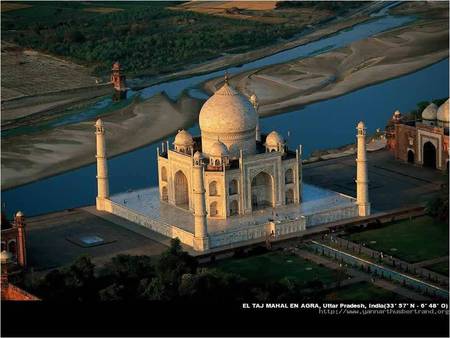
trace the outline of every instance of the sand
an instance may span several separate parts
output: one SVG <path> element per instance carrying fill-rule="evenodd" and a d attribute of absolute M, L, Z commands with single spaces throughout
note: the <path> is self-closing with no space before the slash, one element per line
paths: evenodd
<path fill-rule="evenodd" d="M 88 121 L 61 127 L 40 133 L 12 137 L 2 140 L 2 190 L 27 183 L 85 165 L 95 161 L 95 150 L 94 121 Z M 184 95 L 175 103 L 171 102 L 165 95 L 159 94 L 141 103 L 133 103 L 129 106 L 119 111 L 102 117 L 105 122 L 108 156 L 114 156 L 151 143 L 175 133 L 180 128 L 190 126 L 200 107 L 198 102 Z"/>
<path fill-rule="evenodd" d="M 292 108 L 335 97 L 369 85 L 410 73 L 437 62 L 448 57 L 448 11 L 442 18 L 429 20 L 424 19 L 414 24 L 379 34 L 351 44 L 345 47 L 313 57 L 293 61 L 239 74 L 231 79 L 231 83 L 246 94 L 256 93 L 260 102 L 260 114 L 266 116 L 291 110 Z M 219 78 L 207 82 L 204 86 L 207 91 L 212 92 L 219 86 L 223 79 Z"/>
<path fill-rule="evenodd" d="M 339 95 L 354 89 L 369 85 L 373 82 L 397 76 L 411 72 L 448 56 L 448 18 L 437 21 L 422 21 L 418 24 L 378 35 L 370 40 L 358 42 L 348 47 L 316 57 L 288 63 L 246 73 L 233 78 L 232 82 L 245 90 L 256 90 L 261 99 L 263 115 L 279 113 L 290 107 Z M 87 121 L 39 133 L 2 139 L 2 189 L 7 189 L 53 175 L 94 162 L 95 148 L 93 132 L 93 121 Z M 161 94 L 142 103 L 138 103 L 104 117 L 106 128 L 110 131 L 107 135 L 108 150 L 110 157 L 154 142 L 175 133 L 178 129 L 192 125 L 197 118 L 201 102 L 184 96 L 176 104 Z M 250 61 L 269 54 L 313 41 L 366 20 L 368 16 L 354 16 L 350 19 L 329 25 L 301 38 L 256 51 L 237 55 L 228 55 L 204 64 L 171 75 L 163 80 L 211 71 L 232 64 Z M 218 80 L 207 83 L 207 87 L 211 88 Z M 445 48 L 441 47 L 445 40 Z"/>

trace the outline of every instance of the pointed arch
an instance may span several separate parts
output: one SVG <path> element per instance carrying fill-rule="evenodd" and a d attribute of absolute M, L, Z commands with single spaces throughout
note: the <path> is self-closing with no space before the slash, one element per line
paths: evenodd
<path fill-rule="evenodd" d="M 174 187 L 175 185 L 175 203 L 176 205 L 186 209 L 189 209 L 189 190 L 188 181 L 184 173 L 180 170 L 175 174 Z"/>

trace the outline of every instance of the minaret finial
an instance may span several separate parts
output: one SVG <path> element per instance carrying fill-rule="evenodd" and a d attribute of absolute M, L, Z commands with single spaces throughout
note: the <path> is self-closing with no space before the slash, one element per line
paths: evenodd
<path fill-rule="evenodd" d="M 229 76 L 228 71 L 225 71 L 224 80 L 226 84 L 229 84 Z"/>

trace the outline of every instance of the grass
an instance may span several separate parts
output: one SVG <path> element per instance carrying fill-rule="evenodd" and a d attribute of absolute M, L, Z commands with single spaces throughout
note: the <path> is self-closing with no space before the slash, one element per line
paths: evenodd
<path fill-rule="evenodd" d="M 408 301 L 408 299 L 395 293 L 382 288 L 371 284 L 366 282 L 362 282 L 343 287 L 324 294 L 323 301 L 340 301 L 344 302 L 349 301 L 358 301 L 365 302 L 363 301 L 382 302 L 395 302 Z"/>
<path fill-rule="evenodd" d="M 443 275 L 448 276 L 449 276 L 449 260 L 448 260 L 428 266 L 424 267 L 427 269 Z"/>
<path fill-rule="evenodd" d="M 308 261 L 297 256 L 292 256 L 277 252 L 271 252 L 265 254 L 237 259 L 229 259 L 218 262 L 215 267 L 223 271 L 238 274 L 254 282 L 271 282 L 278 281 L 286 277 L 295 279 L 304 283 L 318 279 L 325 284 L 336 281 L 336 273 L 335 271 Z"/>
<path fill-rule="evenodd" d="M 385 227 L 353 234 L 343 237 L 351 241 L 359 243 L 364 243 L 368 247 L 375 250 L 381 251 L 387 255 L 391 255 L 408 262 L 413 263 L 448 255 L 449 250 L 448 243 L 449 229 L 448 224 L 441 223 L 428 216 L 424 216 L 410 220 L 406 220 L 395 222 Z"/>

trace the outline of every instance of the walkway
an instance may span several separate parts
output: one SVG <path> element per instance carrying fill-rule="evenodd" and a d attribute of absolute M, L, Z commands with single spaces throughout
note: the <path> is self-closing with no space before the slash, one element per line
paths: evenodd
<path fill-rule="evenodd" d="M 417 267 L 423 267 L 439 263 L 444 262 L 449 260 L 449 256 L 448 255 L 446 256 L 439 257 L 432 259 L 428 260 L 419 262 L 411 265 Z"/>
<path fill-rule="evenodd" d="M 419 290 L 427 295 L 439 296 L 437 297 L 448 299 L 449 295 L 448 290 L 436 286 L 415 278 L 371 262 L 358 257 L 323 244 L 316 241 L 310 241 L 310 247 L 324 255 L 331 257 L 344 263 L 344 262 L 376 276 L 398 282 L 403 286 L 407 286 L 411 289 Z"/>
<path fill-rule="evenodd" d="M 340 287 L 346 286 L 364 281 L 372 283 L 377 286 L 398 294 L 406 298 L 416 301 L 429 301 L 430 299 L 421 294 L 403 287 L 384 280 L 378 279 L 374 281 L 372 275 L 350 267 L 346 267 L 345 271 L 353 277 L 340 283 Z M 342 269 L 342 266 L 340 264 L 322 256 L 317 255 L 305 250 L 296 250 L 295 252 L 300 256 L 305 259 L 312 261 L 317 264 L 321 264 L 331 269 L 336 270 Z"/>
<path fill-rule="evenodd" d="M 400 272 L 405 272 L 409 274 L 413 274 L 421 278 L 440 285 L 446 287 L 449 285 L 449 279 L 448 277 L 421 267 L 447 260 L 448 256 L 437 258 L 413 264 L 379 251 L 369 248 L 365 246 L 345 239 L 337 236 L 322 236 L 322 240 L 318 241 L 347 253 L 352 254 L 362 255 L 366 256 L 369 261 L 378 260 L 378 264 L 389 265 L 391 269 Z"/>

